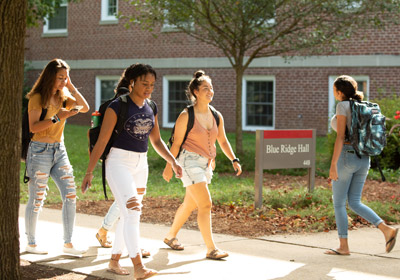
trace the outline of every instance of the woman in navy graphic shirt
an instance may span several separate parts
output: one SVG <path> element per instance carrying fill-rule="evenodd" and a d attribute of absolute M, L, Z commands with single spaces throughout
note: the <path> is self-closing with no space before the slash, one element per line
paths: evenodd
<path fill-rule="evenodd" d="M 182 169 L 161 139 L 157 117 L 157 105 L 154 111 L 145 100 L 151 97 L 156 78 L 156 73 L 150 65 L 134 64 L 127 68 L 121 77 L 120 83 L 129 83 L 128 114 L 127 119 L 124 124 L 124 128 L 113 143 L 106 160 L 106 178 L 120 209 L 120 220 L 116 230 L 111 259 L 109 263 L 109 270 L 120 275 L 128 275 L 128 271 L 120 266 L 119 261 L 125 245 L 134 266 L 135 278 L 145 279 L 157 273 L 156 271 L 146 268 L 142 263 L 142 258 L 139 247 L 139 224 L 142 205 L 141 201 L 146 189 L 148 174 L 147 152 L 149 139 L 155 149 L 167 162 L 171 164 L 178 178 L 182 177 Z M 99 138 L 91 154 L 87 172 L 82 183 L 82 192 L 86 192 L 86 184 L 90 187 L 93 177 L 92 173 L 111 136 L 113 130 L 117 122 L 117 116 L 120 109 L 121 102 L 117 99 L 108 106 L 105 114 Z"/>

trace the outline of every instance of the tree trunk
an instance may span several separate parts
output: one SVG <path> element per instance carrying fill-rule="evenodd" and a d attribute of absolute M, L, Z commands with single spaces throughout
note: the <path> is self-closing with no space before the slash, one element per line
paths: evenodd
<path fill-rule="evenodd" d="M 0 94 L 1 98 L 0 107 L 0 199 L 0 254 L 1 258 L 0 267 L 0 274 L 2 279 L 20 279 L 19 260 L 19 235 L 18 220 L 20 187 L 19 174 L 20 169 L 21 115 L 21 98 L 23 82 L 24 44 L 26 25 L 26 16 L 27 4 L 26 0 L 0 1 Z"/>
<path fill-rule="evenodd" d="M 238 64 L 234 66 L 234 67 L 236 74 L 236 151 L 235 151 L 237 156 L 243 155 L 242 131 L 242 83 L 244 70 L 242 64 Z"/>

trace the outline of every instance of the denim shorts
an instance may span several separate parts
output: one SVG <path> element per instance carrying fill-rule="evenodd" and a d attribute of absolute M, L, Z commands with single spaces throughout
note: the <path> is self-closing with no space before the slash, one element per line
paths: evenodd
<path fill-rule="evenodd" d="M 210 185 L 213 173 L 212 169 L 210 165 L 210 160 L 196 153 L 188 151 L 183 149 L 180 154 L 177 160 L 183 168 L 183 175 L 181 179 L 183 183 L 184 187 L 196 184 L 201 182 L 205 182 Z"/>

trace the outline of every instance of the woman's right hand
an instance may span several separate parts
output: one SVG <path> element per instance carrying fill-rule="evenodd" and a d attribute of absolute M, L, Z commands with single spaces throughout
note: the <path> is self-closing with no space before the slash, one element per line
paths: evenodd
<path fill-rule="evenodd" d="M 338 164 L 331 164 L 331 165 L 329 173 L 329 179 L 334 180 L 334 181 L 338 180 L 337 165 Z"/>
<path fill-rule="evenodd" d="M 90 188 L 92 184 L 92 180 L 94 176 L 93 176 L 91 172 L 87 172 L 82 182 L 81 186 L 81 190 L 83 194 Z"/>
<path fill-rule="evenodd" d="M 163 174 L 163 176 L 164 180 L 168 182 L 170 181 L 173 175 L 173 171 L 171 165 L 169 164 L 168 163 L 164 169 Z"/>

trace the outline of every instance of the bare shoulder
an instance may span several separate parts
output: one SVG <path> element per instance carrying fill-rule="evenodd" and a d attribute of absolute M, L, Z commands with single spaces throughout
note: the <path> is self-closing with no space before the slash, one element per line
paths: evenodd
<path fill-rule="evenodd" d="M 189 113 L 187 108 L 185 108 L 179 115 L 176 121 L 178 123 L 179 121 L 179 123 L 183 122 L 187 122 L 189 118 Z"/>

